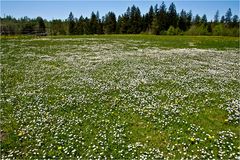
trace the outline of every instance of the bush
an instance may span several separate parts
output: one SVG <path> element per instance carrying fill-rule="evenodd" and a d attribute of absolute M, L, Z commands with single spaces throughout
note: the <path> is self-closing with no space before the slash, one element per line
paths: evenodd
<path fill-rule="evenodd" d="M 172 26 L 170 26 L 167 32 L 167 35 L 177 35 L 181 34 L 181 30 L 179 28 L 175 28 Z"/>
<path fill-rule="evenodd" d="M 192 26 L 191 27 L 185 34 L 188 35 L 209 35 L 210 33 L 208 31 L 206 26 L 202 24 L 201 26 L 194 25 Z"/>
<path fill-rule="evenodd" d="M 170 26 L 167 32 L 167 35 L 176 35 L 175 28 L 172 26 Z"/>
<path fill-rule="evenodd" d="M 233 36 L 238 37 L 239 35 L 239 28 L 228 28 L 223 25 L 225 24 L 219 24 L 213 27 L 213 35 L 218 36 Z"/>

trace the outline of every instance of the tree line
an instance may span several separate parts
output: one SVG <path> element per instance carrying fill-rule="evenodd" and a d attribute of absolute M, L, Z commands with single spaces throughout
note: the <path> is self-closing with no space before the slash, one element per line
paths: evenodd
<path fill-rule="evenodd" d="M 239 36 L 239 23 L 240 23 L 238 15 L 232 15 L 230 7 L 226 12 L 226 14 L 220 17 L 219 11 L 216 11 L 213 21 L 208 21 L 205 13 L 202 17 L 198 15 L 193 16 L 192 12 L 183 10 L 178 14 L 174 3 L 171 3 L 169 7 L 167 7 L 163 1 L 160 6 L 150 6 L 149 10 L 146 14 L 142 14 L 139 8 L 134 5 L 132 7 L 128 7 L 125 13 L 116 17 L 115 13 L 110 11 L 100 19 L 99 12 L 92 12 L 90 18 L 81 16 L 79 18 L 75 17 L 71 11 L 68 18 L 64 20 L 58 19 L 49 20 L 44 20 L 40 17 L 32 19 L 25 17 L 19 19 L 9 16 L 1 18 L 1 34 L 4 35 L 25 34 L 46 35 L 66 35 L 103 34 L 144 34 L 167 35 L 206 35 L 229 36 Z"/>

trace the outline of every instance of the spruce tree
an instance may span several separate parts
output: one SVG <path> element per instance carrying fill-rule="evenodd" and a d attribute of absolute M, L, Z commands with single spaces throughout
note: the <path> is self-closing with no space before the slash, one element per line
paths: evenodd
<path fill-rule="evenodd" d="M 42 18 L 43 17 L 37 17 L 38 27 L 38 33 L 40 33 L 41 34 L 46 32 L 46 29 L 44 21 Z"/>
<path fill-rule="evenodd" d="M 162 2 L 162 3 L 159 10 L 159 16 L 158 20 L 160 32 L 162 31 L 166 31 L 168 29 L 167 26 L 167 17 L 168 19 L 167 15 L 166 6 L 164 2 Z"/>
<path fill-rule="evenodd" d="M 177 27 L 178 16 L 177 15 L 176 7 L 174 3 L 171 3 L 171 5 L 169 7 L 167 15 L 168 16 L 167 21 L 168 21 L 167 26 L 168 29 L 171 25 L 172 26 L 175 28 Z"/>
<path fill-rule="evenodd" d="M 109 34 L 115 33 L 116 29 L 116 17 L 114 13 L 115 12 L 108 12 L 108 15 L 107 13 L 104 19 L 104 23 L 103 21 L 104 25 L 104 33 Z"/>
<path fill-rule="evenodd" d="M 72 12 L 70 12 L 68 19 L 68 27 L 69 25 L 68 30 L 69 34 L 72 35 L 74 34 L 75 28 L 74 16 Z"/>
<path fill-rule="evenodd" d="M 226 13 L 225 18 L 225 23 L 229 25 L 231 23 L 232 19 L 231 19 L 232 17 L 232 13 L 230 7 Z"/>
<path fill-rule="evenodd" d="M 154 15 L 153 5 L 152 7 L 151 5 L 148 13 L 148 17 L 146 17 L 148 26 L 147 27 L 148 32 L 150 29 L 151 31 L 151 26 L 153 21 Z"/>
<path fill-rule="evenodd" d="M 186 11 L 182 10 L 180 14 L 179 21 L 178 25 L 180 30 L 185 31 L 187 30 L 187 15 Z"/>
<path fill-rule="evenodd" d="M 207 23 L 207 17 L 205 13 L 201 19 L 201 24 L 205 25 L 206 27 Z"/>
<path fill-rule="evenodd" d="M 219 11 L 217 10 L 215 15 L 214 16 L 214 23 L 218 23 L 219 21 Z"/>

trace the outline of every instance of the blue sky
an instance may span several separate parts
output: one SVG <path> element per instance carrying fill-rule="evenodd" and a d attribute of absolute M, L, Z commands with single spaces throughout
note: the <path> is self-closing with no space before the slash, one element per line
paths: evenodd
<path fill-rule="evenodd" d="M 81 1 L 71 1 L 63 0 L 59 1 L 57 0 L 47 1 L 49 0 L 35 1 L 29 0 L 25 1 L 15 0 L 17 1 L 10 0 L 1 1 L 1 18 L 5 15 L 10 15 L 18 18 L 26 16 L 33 18 L 40 16 L 47 20 L 54 19 L 66 19 L 71 11 L 73 12 L 74 16 L 78 18 L 82 15 L 85 17 L 89 17 L 92 11 L 99 11 L 101 17 L 105 15 L 109 11 L 113 11 L 117 16 L 123 14 L 126 10 L 128 6 L 134 5 L 138 6 L 143 14 L 148 12 L 150 5 L 156 6 L 155 4 L 161 5 L 162 1 L 138 0 L 120 0 L 122 1 L 111 0 L 99 1 L 101 0 L 93 1 L 95 0 Z M 168 8 L 171 2 L 172 2 L 176 5 L 178 13 L 183 9 L 187 11 L 192 10 L 193 15 L 199 14 L 201 16 L 206 13 L 208 20 L 214 19 L 212 18 L 218 9 L 220 13 L 220 16 L 225 15 L 226 12 L 230 7 L 234 16 L 236 13 L 239 17 L 239 1 L 209 1 L 205 0 L 199 1 L 191 1 L 187 0 L 183 1 L 177 0 L 178 1 L 164 1 Z"/>

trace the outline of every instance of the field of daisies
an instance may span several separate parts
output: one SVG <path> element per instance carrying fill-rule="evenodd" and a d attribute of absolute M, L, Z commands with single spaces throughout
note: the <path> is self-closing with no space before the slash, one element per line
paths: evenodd
<path fill-rule="evenodd" d="M 110 36 L 46 37 L 7 37 L 1 39 L 1 106 L 0 127 L 1 159 L 155 159 L 240 159 L 240 63 L 239 38 L 209 37 L 186 37 L 136 36 L 117 36 Z"/>

